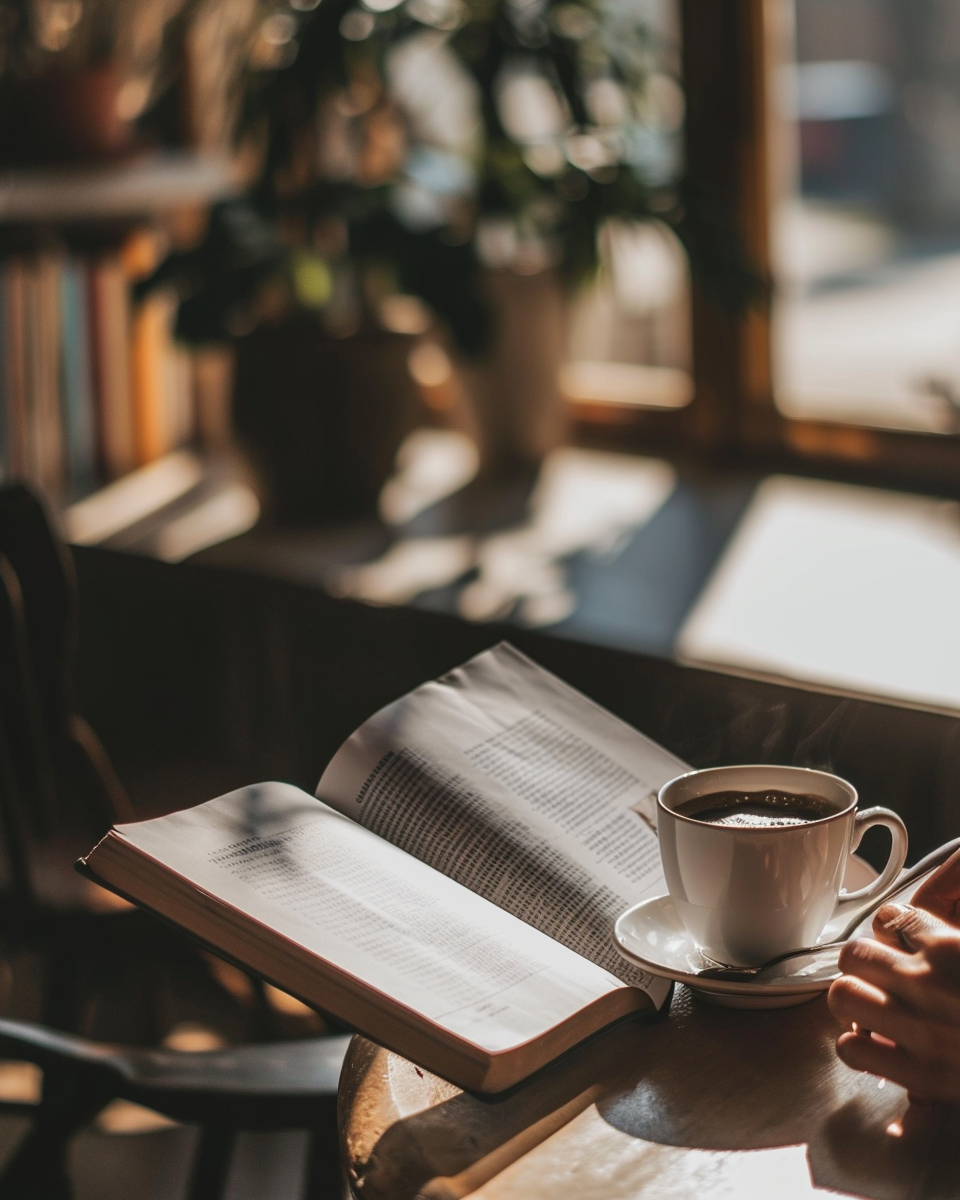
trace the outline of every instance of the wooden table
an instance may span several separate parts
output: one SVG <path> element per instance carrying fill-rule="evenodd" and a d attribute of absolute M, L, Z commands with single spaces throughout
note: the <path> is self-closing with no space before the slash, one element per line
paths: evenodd
<path fill-rule="evenodd" d="M 905 1107 L 902 1089 L 844 1068 L 832 1050 L 838 1029 L 822 998 L 786 1011 L 739 1011 L 717 1008 L 695 1001 L 686 988 L 678 988 L 668 1018 L 653 1023 L 631 1022 L 608 1031 L 511 1094 L 493 1101 L 474 1098 L 361 1037 L 352 1040 L 340 1084 L 341 1131 L 351 1186 L 361 1200 L 442 1200 L 469 1195 L 476 1200 L 707 1200 L 792 1200 L 828 1189 L 876 1200 L 946 1200 L 960 1194 L 960 1118 L 950 1113 L 930 1137 L 911 1145 L 886 1135 L 885 1128 Z"/>
<path fill-rule="evenodd" d="M 377 707 L 505 637 L 576 687 L 695 766 L 767 761 L 830 768 L 856 785 L 865 804 L 891 806 L 908 821 L 912 861 L 960 831 L 956 781 L 960 774 L 960 722 L 955 716 L 722 675 L 623 650 L 501 625 L 473 625 L 437 613 L 401 608 L 374 608 L 333 599 L 316 588 L 211 565 L 159 563 L 94 547 L 78 547 L 74 552 L 82 600 L 79 680 L 83 712 L 105 740 L 144 815 L 203 800 L 259 778 L 285 778 L 310 790 L 341 742 Z M 682 987 L 667 1021 L 615 1029 L 505 1100 L 480 1102 L 362 1040 L 353 1042 L 341 1085 L 342 1125 L 355 1191 L 366 1200 L 475 1195 L 482 1200 L 616 1200 L 620 1198 L 785 1200 L 829 1187 L 877 1200 L 936 1200 L 960 1196 L 960 1164 L 948 1133 L 929 1146 L 905 1147 L 884 1137 L 883 1129 L 904 1105 L 901 1091 L 847 1071 L 833 1056 L 835 1028 L 823 1001 L 779 1012 L 734 1012 L 693 1005 Z"/>

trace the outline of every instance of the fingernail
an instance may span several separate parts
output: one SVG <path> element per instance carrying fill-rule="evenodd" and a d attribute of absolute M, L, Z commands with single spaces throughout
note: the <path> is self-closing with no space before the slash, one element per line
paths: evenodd
<path fill-rule="evenodd" d="M 861 937 L 847 943 L 841 951 L 841 961 L 845 962 L 849 959 L 858 960 L 866 960 L 870 958 L 876 945 L 875 940 L 871 938 Z"/>
<path fill-rule="evenodd" d="M 894 903 L 886 906 L 879 911 L 878 917 L 884 931 L 896 940 L 902 950 L 914 954 L 918 948 L 915 936 L 923 923 L 917 909 L 910 905 Z"/>
<path fill-rule="evenodd" d="M 913 916 L 914 910 L 911 906 L 903 904 L 887 904 L 882 907 L 878 914 L 884 928 L 894 932 Z"/>

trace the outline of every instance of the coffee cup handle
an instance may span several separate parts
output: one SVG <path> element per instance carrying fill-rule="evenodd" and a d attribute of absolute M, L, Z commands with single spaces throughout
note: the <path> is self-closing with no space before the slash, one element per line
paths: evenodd
<path fill-rule="evenodd" d="M 902 870 L 907 854 L 908 837 L 906 828 L 900 817 L 890 809 L 874 807 L 856 813 L 851 849 L 851 853 L 857 849 L 867 829 L 880 825 L 887 827 L 891 835 L 891 850 L 887 862 L 879 876 L 869 884 L 852 892 L 841 891 L 832 919 L 850 912 L 859 907 L 867 907 L 870 900 L 877 896 L 896 880 Z"/>

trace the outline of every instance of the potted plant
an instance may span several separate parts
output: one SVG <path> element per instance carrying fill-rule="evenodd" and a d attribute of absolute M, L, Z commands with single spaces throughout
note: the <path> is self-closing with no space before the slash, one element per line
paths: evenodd
<path fill-rule="evenodd" d="M 676 130 L 653 117 L 648 85 L 655 47 L 636 5 L 623 0 L 273 0 L 262 8 L 242 82 L 237 134 L 257 164 L 243 199 L 216 210 L 204 244 L 163 264 L 154 281 L 176 277 L 186 292 L 178 320 L 181 334 L 197 339 L 252 330 L 240 338 L 235 419 L 278 489 L 291 485 L 293 460 L 310 455 L 310 437 L 342 438 L 350 426 L 379 466 L 353 498 L 340 477 L 332 490 L 318 479 L 352 469 L 337 448 L 316 481 L 314 505 L 305 496 L 278 507 L 313 517 L 338 505 L 367 507 L 391 448 L 370 449 L 374 428 L 396 439 L 409 421 L 403 401 L 393 400 L 393 420 L 362 407 L 354 418 L 344 416 L 349 380 L 365 373 L 361 393 L 402 383 L 401 352 L 373 348 L 390 342 L 377 318 L 392 293 L 419 296 L 446 329 L 473 405 L 483 468 L 492 475 L 530 466 L 564 436 L 564 410 L 557 383 L 566 294 L 596 268 L 600 228 L 612 217 L 652 218 L 669 223 L 708 268 L 716 241 L 704 235 L 696 207 L 677 180 Z M 271 427 L 297 443 L 268 466 Z M 279 411 L 296 390 L 297 417 L 286 421 Z M 387 363 L 380 385 L 370 374 L 375 356 Z M 294 368 L 295 345 L 311 346 Z"/>

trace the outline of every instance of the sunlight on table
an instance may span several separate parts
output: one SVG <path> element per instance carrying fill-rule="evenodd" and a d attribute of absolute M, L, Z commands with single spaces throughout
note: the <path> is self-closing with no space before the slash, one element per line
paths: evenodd
<path fill-rule="evenodd" d="M 452 584 L 473 573 L 458 599 L 460 614 L 472 620 L 500 620 L 515 611 L 524 623 L 535 626 L 554 624 L 570 616 L 577 602 L 568 582 L 564 559 L 584 550 L 609 558 L 617 555 L 635 531 L 650 521 L 675 488 L 675 470 L 662 461 L 565 447 L 549 456 L 543 466 L 524 521 L 492 534 L 402 538 L 379 559 L 358 566 L 338 567 L 330 573 L 328 584 L 333 593 L 380 604 L 406 603 L 426 590 Z M 408 459 L 401 459 L 401 473 L 386 496 L 388 513 L 408 519 L 470 470 L 471 462 L 451 435 L 435 435 L 429 445 L 421 439 Z"/>
<path fill-rule="evenodd" d="M 863 488 L 773 477 L 762 485 L 713 576 L 680 633 L 676 649 L 683 658 L 694 663 L 713 664 L 953 710 L 960 709 L 960 509 L 958 505 Z"/>
<path fill-rule="evenodd" d="M 592 1107 L 577 1116 L 556 1133 L 468 1195 L 470 1200 L 514 1200 L 518 1196 L 539 1198 L 572 1193 L 571 1186 L 579 1186 L 582 1196 L 598 1196 L 597 1179 L 603 1179 L 608 1197 L 649 1195 L 661 1200 L 687 1200 L 706 1191 L 731 1197 L 776 1197 L 780 1200 L 798 1200 L 827 1195 L 839 1197 L 844 1193 L 819 1189 L 812 1181 L 805 1145 L 742 1151 L 716 1151 L 648 1144 L 650 1155 L 638 1154 L 638 1140 L 607 1125 Z"/>

